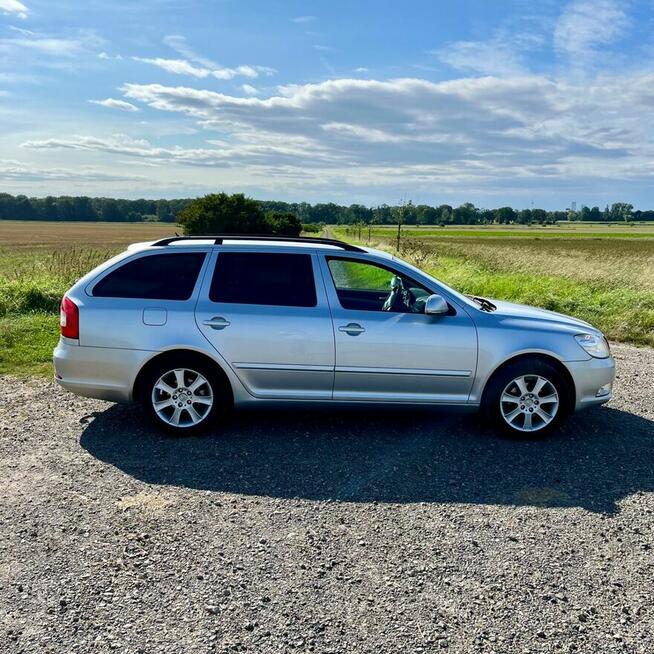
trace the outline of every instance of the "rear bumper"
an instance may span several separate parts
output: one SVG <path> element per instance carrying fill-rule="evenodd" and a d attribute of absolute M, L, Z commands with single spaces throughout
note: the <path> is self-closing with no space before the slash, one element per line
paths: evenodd
<path fill-rule="evenodd" d="M 61 387 L 78 395 L 115 402 L 128 402 L 132 400 L 132 392 L 135 378 L 142 365 L 153 354 L 148 351 L 92 347 L 69 344 L 61 338 L 53 353 L 55 380 Z"/>
<path fill-rule="evenodd" d="M 574 381 L 576 393 L 575 410 L 579 410 L 608 402 L 614 396 L 612 387 L 615 376 L 615 363 L 613 357 L 603 359 L 593 358 L 589 360 L 570 362 L 565 363 Z M 610 384 L 608 393 L 598 396 L 598 391 Z"/>

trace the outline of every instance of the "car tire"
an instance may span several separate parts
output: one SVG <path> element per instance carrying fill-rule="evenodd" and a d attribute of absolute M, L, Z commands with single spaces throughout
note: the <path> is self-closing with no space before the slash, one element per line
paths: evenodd
<path fill-rule="evenodd" d="M 482 410 L 494 426 L 501 432 L 514 438 L 527 439 L 536 439 L 546 436 L 558 427 L 569 411 L 569 399 L 571 390 L 567 381 L 557 368 L 543 360 L 526 358 L 503 367 L 493 375 L 488 384 L 483 397 Z"/>
<path fill-rule="evenodd" d="M 150 367 L 142 380 L 140 392 L 140 399 L 146 413 L 156 427 L 170 434 L 181 436 L 197 435 L 206 431 L 220 419 L 224 419 L 232 405 L 231 395 L 225 387 L 225 382 L 212 366 L 200 357 L 180 355 L 166 358 Z"/>

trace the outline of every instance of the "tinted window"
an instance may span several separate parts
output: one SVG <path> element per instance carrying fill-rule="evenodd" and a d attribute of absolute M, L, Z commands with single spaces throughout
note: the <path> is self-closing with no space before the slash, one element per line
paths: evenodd
<path fill-rule="evenodd" d="M 96 284 L 93 290 L 93 295 L 99 297 L 113 297 L 170 300 L 185 300 L 190 298 L 205 256 L 205 253 L 172 253 L 145 256 L 131 261 L 110 273 Z"/>
<path fill-rule="evenodd" d="M 311 255 L 298 254 L 223 252 L 218 257 L 210 291 L 210 300 L 217 302 L 265 305 L 308 307 L 314 307 L 317 303 Z"/>

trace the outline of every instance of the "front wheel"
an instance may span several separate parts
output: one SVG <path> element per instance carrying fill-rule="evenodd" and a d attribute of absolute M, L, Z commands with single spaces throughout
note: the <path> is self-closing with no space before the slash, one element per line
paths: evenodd
<path fill-rule="evenodd" d="M 167 360 L 153 367 L 148 373 L 143 383 L 141 399 L 146 412 L 155 425 L 164 430 L 177 435 L 189 435 L 206 430 L 221 412 L 226 399 L 219 379 L 213 370 L 204 362 L 193 360 L 186 361 L 180 358 Z"/>
<path fill-rule="evenodd" d="M 513 436 L 524 438 L 539 437 L 546 435 L 558 426 L 567 412 L 568 383 L 555 367 L 545 362 L 534 359 L 526 359 L 509 365 L 496 373 L 490 381 L 484 397 L 484 411 L 500 430 Z"/>

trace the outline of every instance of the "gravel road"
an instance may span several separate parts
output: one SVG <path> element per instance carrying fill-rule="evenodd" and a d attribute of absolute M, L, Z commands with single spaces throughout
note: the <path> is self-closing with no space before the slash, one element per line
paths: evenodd
<path fill-rule="evenodd" d="M 618 366 L 617 397 L 606 407 L 572 417 L 560 433 L 542 442 L 517 442 L 496 437 L 469 417 L 422 412 L 239 413 L 223 433 L 180 441 L 157 434 L 145 424 L 138 409 L 74 397 L 41 380 L 1 379 L 0 426 L 0 652 L 375 652 L 536 652 L 654 652 L 654 350 L 614 345 Z"/>

